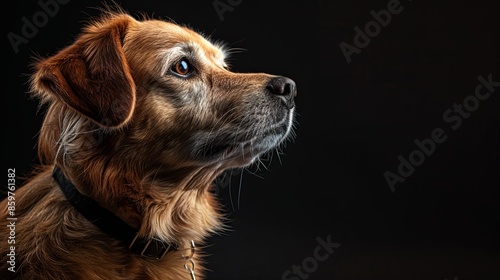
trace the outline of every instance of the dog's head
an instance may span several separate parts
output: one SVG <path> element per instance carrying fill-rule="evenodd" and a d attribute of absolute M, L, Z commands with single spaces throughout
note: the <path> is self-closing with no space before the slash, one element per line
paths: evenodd
<path fill-rule="evenodd" d="M 217 170 L 247 166 L 264 153 L 274 149 L 289 136 L 293 127 L 296 89 L 294 81 L 286 77 L 260 73 L 237 73 L 229 71 L 223 46 L 211 43 L 208 39 L 188 28 L 169 22 L 151 19 L 139 21 L 128 15 L 110 13 L 100 20 L 88 25 L 74 43 L 53 56 L 36 62 L 32 83 L 34 92 L 57 107 L 49 109 L 40 144 L 42 156 L 63 164 L 69 157 L 71 163 L 101 157 L 107 164 L 115 158 L 126 164 L 136 164 L 134 170 L 155 170 L 155 176 L 159 177 L 164 169 L 181 168 L 193 166 L 214 166 Z"/>

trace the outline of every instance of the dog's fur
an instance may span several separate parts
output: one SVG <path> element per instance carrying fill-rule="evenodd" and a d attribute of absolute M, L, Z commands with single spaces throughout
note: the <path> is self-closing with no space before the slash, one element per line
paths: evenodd
<path fill-rule="evenodd" d="M 208 235 L 223 229 L 223 214 L 211 190 L 214 179 L 227 169 L 247 167 L 263 154 L 276 148 L 289 136 L 293 126 L 295 85 L 290 79 L 261 73 L 243 74 L 227 70 L 224 48 L 190 29 L 170 22 L 146 18 L 138 20 L 123 12 L 107 12 L 102 17 L 86 26 L 75 42 L 51 57 L 37 60 L 31 82 L 33 93 L 47 105 L 45 119 L 39 135 L 38 152 L 41 165 L 30 180 L 15 193 L 16 210 L 16 273 L 8 272 L 7 253 L 11 245 L 0 241 L 2 275 L 8 274 L 15 279 L 190 279 L 183 256 L 192 239 L 199 246 Z M 92 198 L 138 231 L 141 236 L 177 242 L 181 250 L 168 252 L 162 260 L 152 260 L 133 253 L 123 244 L 102 232 L 67 201 L 51 174 L 56 164 L 80 192 Z M 199 249 L 194 255 L 196 279 L 204 279 L 203 256 Z M 175 73 L 175 65 L 184 57 L 193 71 L 186 75 Z M 7 200 L 0 203 L 2 224 L 7 220 Z M 1 226 L 0 235 L 5 239 L 9 234 L 7 226 Z"/>

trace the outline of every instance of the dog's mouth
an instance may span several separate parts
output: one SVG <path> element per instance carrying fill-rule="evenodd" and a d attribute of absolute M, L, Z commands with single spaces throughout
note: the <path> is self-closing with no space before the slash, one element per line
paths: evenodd
<path fill-rule="evenodd" d="M 279 146 L 292 132 L 293 128 L 294 108 L 290 108 L 284 116 L 280 120 L 273 123 L 255 122 L 255 124 L 245 128 L 239 127 L 236 129 L 223 129 L 215 131 L 197 133 L 191 142 L 191 155 L 196 159 L 205 163 L 210 162 L 218 162 L 231 164 L 234 167 L 240 167 L 248 165 L 263 154 Z"/>

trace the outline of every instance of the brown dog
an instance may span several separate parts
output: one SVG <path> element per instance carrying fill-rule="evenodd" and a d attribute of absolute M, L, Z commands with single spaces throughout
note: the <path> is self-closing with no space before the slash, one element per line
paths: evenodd
<path fill-rule="evenodd" d="M 1 219 L 15 225 L 15 243 L 0 242 L 1 256 L 1 274 L 16 279 L 203 279 L 203 254 L 198 247 L 208 235 L 223 228 L 222 215 L 211 190 L 214 179 L 226 169 L 244 167 L 253 163 L 263 154 L 278 147 L 290 134 L 294 120 L 295 83 L 289 78 L 260 73 L 246 74 L 228 71 L 224 50 L 188 28 L 164 21 L 151 19 L 137 20 L 126 13 L 109 13 L 87 26 L 73 44 L 51 57 L 36 61 L 31 90 L 49 106 L 39 137 L 38 152 L 42 165 L 31 179 L 13 195 L 15 212 L 7 212 L 7 200 L 1 201 Z M 2 225 L 0 235 L 6 238 L 13 229 Z"/>

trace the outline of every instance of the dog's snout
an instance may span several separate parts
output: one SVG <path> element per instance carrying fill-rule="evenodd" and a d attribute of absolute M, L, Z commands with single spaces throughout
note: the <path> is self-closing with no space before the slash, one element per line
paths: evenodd
<path fill-rule="evenodd" d="M 296 86 L 295 82 L 291 79 L 283 76 L 279 76 L 271 79 L 268 83 L 266 87 L 271 93 L 280 96 L 283 100 L 286 106 L 290 109 L 295 106 L 294 99 L 296 95 Z"/>

